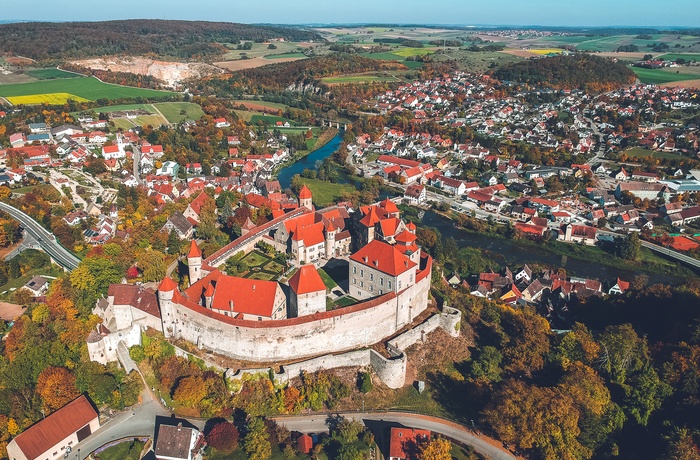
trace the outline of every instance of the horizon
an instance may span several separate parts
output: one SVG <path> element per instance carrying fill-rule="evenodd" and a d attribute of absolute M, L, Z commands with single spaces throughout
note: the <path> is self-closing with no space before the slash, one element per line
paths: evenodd
<path fill-rule="evenodd" d="M 152 0 L 148 2 L 125 0 L 117 4 L 100 4 L 99 8 L 85 8 L 71 0 L 29 0 L 25 2 L 14 2 L 4 7 L 4 16 L 16 18 L 3 23 L 42 22 L 93 22 L 114 20 L 145 19 L 181 20 L 300 26 L 367 25 L 430 25 L 451 27 L 572 28 L 697 28 L 700 23 L 700 3 L 687 0 L 669 0 L 661 7 L 649 0 L 619 0 L 615 3 L 604 0 L 593 0 L 583 3 L 572 3 L 563 8 L 559 0 L 538 0 L 527 2 L 519 0 L 501 0 L 487 4 L 466 1 L 438 0 L 428 5 L 418 0 L 385 0 L 381 2 L 357 0 L 351 4 L 331 2 L 319 4 L 310 0 L 298 0 L 294 2 L 275 0 L 266 3 L 264 10 L 247 2 L 219 0 L 200 0 L 194 12 L 184 0 Z"/>

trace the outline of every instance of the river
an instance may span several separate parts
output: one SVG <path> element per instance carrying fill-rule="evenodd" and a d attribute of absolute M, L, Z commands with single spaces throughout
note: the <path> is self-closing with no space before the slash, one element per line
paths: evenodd
<path fill-rule="evenodd" d="M 503 257 L 496 261 L 500 265 L 508 264 L 512 270 L 521 266 L 526 263 L 536 263 L 545 264 L 552 267 L 561 267 L 566 269 L 568 275 L 573 276 L 597 279 L 601 281 L 614 281 L 617 277 L 630 282 L 641 272 L 612 267 L 564 255 L 559 255 L 529 246 L 522 246 L 511 240 L 468 232 L 456 227 L 454 222 L 447 218 L 428 210 L 422 220 L 422 224 L 438 229 L 443 237 L 454 237 L 459 247 L 473 247 L 493 252 Z M 647 273 L 650 283 L 677 284 L 681 282 L 678 278 L 670 275 Z"/>
<path fill-rule="evenodd" d="M 316 161 L 321 161 L 328 157 L 336 151 L 342 142 L 343 134 L 342 129 L 335 137 L 322 147 L 314 151 L 290 165 L 280 170 L 277 177 L 283 190 L 284 189 L 289 188 L 291 184 L 292 177 L 297 174 L 301 174 L 304 169 L 315 169 Z"/>

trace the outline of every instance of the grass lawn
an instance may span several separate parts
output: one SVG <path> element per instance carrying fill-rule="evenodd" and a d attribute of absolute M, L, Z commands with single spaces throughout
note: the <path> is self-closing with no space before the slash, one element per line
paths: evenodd
<path fill-rule="evenodd" d="M 144 446 L 143 442 L 136 440 L 131 441 L 126 441 L 106 449 L 99 454 L 99 460 L 139 460 Z"/>
<path fill-rule="evenodd" d="M 633 70 L 642 83 L 648 83 L 659 84 L 697 79 L 699 78 L 698 74 L 688 72 L 679 70 L 667 69 L 649 69 L 633 67 L 630 69 Z"/>
<path fill-rule="evenodd" d="M 75 77 L 77 78 L 65 78 L 28 83 L 1 85 L 0 90 L 0 97 L 15 97 L 31 95 L 44 95 L 56 93 L 66 93 L 86 100 L 133 98 L 139 97 L 148 98 L 162 98 L 171 96 L 176 93 L 160 91 L 103 83 L 95 78 Z"/>
<path fill-rule="evenodd" d="M 673 159 L 677 160 L 690 159 L 678 154 L 666 152 L 657 151 L 646 149 L 639 147 L 633 147 L 624 151 L 621 153 L 625 153 L 630 157 L 642 157 L 653 156 L 659 158 Z"/>
<path fill-rule="evenodd" d="M 326 286 L 328 290 L 331 290 L 337 286 L 336 282 L 322 269 L 318 269 L 318 272 L 321 278 Z"/>
<path fill-rule="evenodd" d="M 359 302 L 358 300 L 350 296 L 346 296 L 339 298 L 335 300 L 335 304 L 340 307 L 345 307 L 351 305 L 353 305 Z"/>
<path fill-rule="evenodd" d="M 62 269 L 54 264 L 49 267 L 44 267 L 31 270 L 26 273 L 22 276 L 18 278 L 10 280 L 4 285 L 0 287 L 0 293 L 7 291 L 3 296 L 11 295 L 10 289 L 17 289 L 25 285 L 29 280 L 35 276 L 40 275 L 54 277 L 59 277 L 64 273 Z M 49 279 L 49 283 L 53 280 Z"/>
<path fill-rule="evenodd" d="M 434 53 L 437 50 L 434 48 L 412 48 L 401 48 L 393 52 L 395 55 L 403 57 L 422 56 Z"/>
<path fill-rule="evenodd" d="M 265 264 L 266 262 L 270 261 L 270 258 L 263 254 L 257 251 L 253 251 L 248 254 L 242 259 L 246 266 L 250 268 L 261 266 Z"/>
<path fill-rule="evenodd" d="M 324 207 L 335 203 L 337 199 L 339 199 L 343 193 L 350 193 L 356 190 L 356 188 L 349 184 L 341 184 L 328 182 L 315 179 L 310 179 L 301 177 L 301 182 L 307 185 L 312 192 L 313 196 L 313 200 L 316 205 L 320 207 Z"/>
<path fill-rule="evenodd" d="M 155 113 L 154 107 L 150 104 L 121 104 L 119 105 L 114 105 L 101 107 L 93 109 L 95 113 L 110 113 L 120 111 L 127 111 L 144 110 L 150 113 Z"/>
<path fill-rule="evenodd" d="M 262 114 L 263 113 L 247 112 L 254 114 L 250 118 L 250 123 L 256 125 L 260 122 L 264 124 L 273 125 L 279 121 L 284 122 L 288 122 L 291 124 L 295 124 L 295 122 L 286 118 L 277 116 Z M 236 111 L 237 113 L 240 111 Z"/>
<path fill-rule="evenodd" d="M 159 103 L 153 104 L 163 115 L 169 123 L 180 123 L 186 119 L 199 120 L 204 114 L 202 109 L 197 103 L 183 102 L 163 102 Z"/>
<path fill-rule="evenodd" d="M 76 74 L 74 73 L 64 71 L 54 68 L 49 68 L 45 69 L 36 69 L 28 70 L 24 73 L 40 80 L 56 79 L 67 78 L 76 78 Z"/>

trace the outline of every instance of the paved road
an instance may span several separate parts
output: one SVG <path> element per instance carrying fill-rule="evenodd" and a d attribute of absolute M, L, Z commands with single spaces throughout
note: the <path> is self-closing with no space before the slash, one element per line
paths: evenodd
<path fill-rule="evenodd" d="M 391 413 L 340 413 L 344 417 L 360 421 L 364 423 L 379 422 L 396 423 L 409 427 L 429 430 L 461 443 L 472 446 L 476 451 L 492 460 L 514 460 L 519 458 L 503 448 L 496 445 L 497 441 L 489 440 L 482 435 L 478 435 L 463 426 L 439 418 L 407 413 L 389 412 Z M 305 433 L 314 433 L 327 432 L 326 420 L 327 416 L 322 414 L 305 416 L 281 417 L 274 419 L 279 423 L 290 430 Z"/>
<path fill-rule="evenodd" d="M 34 239 L 38 241 L 44 251 L 55 261 L 60 265 L 69 270 L 75 269 L 81 261 L 78 258 L 58 243 L 54 235 L 49 232 L 32 218 L 23 212 L 5 203 L 0 202 L 0 209 L 19 222 L 22 226 Z"/>

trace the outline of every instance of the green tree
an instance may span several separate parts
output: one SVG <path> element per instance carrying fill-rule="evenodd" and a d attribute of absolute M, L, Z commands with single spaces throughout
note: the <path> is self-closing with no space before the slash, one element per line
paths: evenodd
<path fill-rule="evenodd" d="M 165 261 L 165 255 L 159 251 L 153 250 L 146 250 L 141 252 L 137 257 L 137 265 L 142 271 L 144 281 L 157 281 L 161 280 L 165 277 L 167 268 Z"/>
<path fill-rule="evenodd" d="M 170 255 L 176 255 L 180 253 L 181 245 L 181 241 L 176 231 L 173 228 L 169 234 L 167 242 L 167 253 Z"/>
<path fill-rule="evenodd" d="M 358 378 L 358 386 L 359 390 L 363 393 L 368 393 L 373 389 L 372 381 L 370 373 L 366 372 L 360 372 Z"/>
<path fill-rule="evenodd" d="M 474 379 L 476 382 L 495 383 L 499 382 L 501 379 L 502 369 L 501 364 L 503 360 L 503 356 L 499 350 L 492 346 L 485 346 L 479 350 L 478 356 L 471 361 L 470 377 Z"/>
<path fill-rule="evenodd" d="M 249 417 L 246 426 L 246 432 L 243 443 L 243 447 L 250 460 L 265 460 L 271 457 L 271 445 L 269 439 L 269 434 L 266 429 L 263 420 L 259 417 Z"/>

